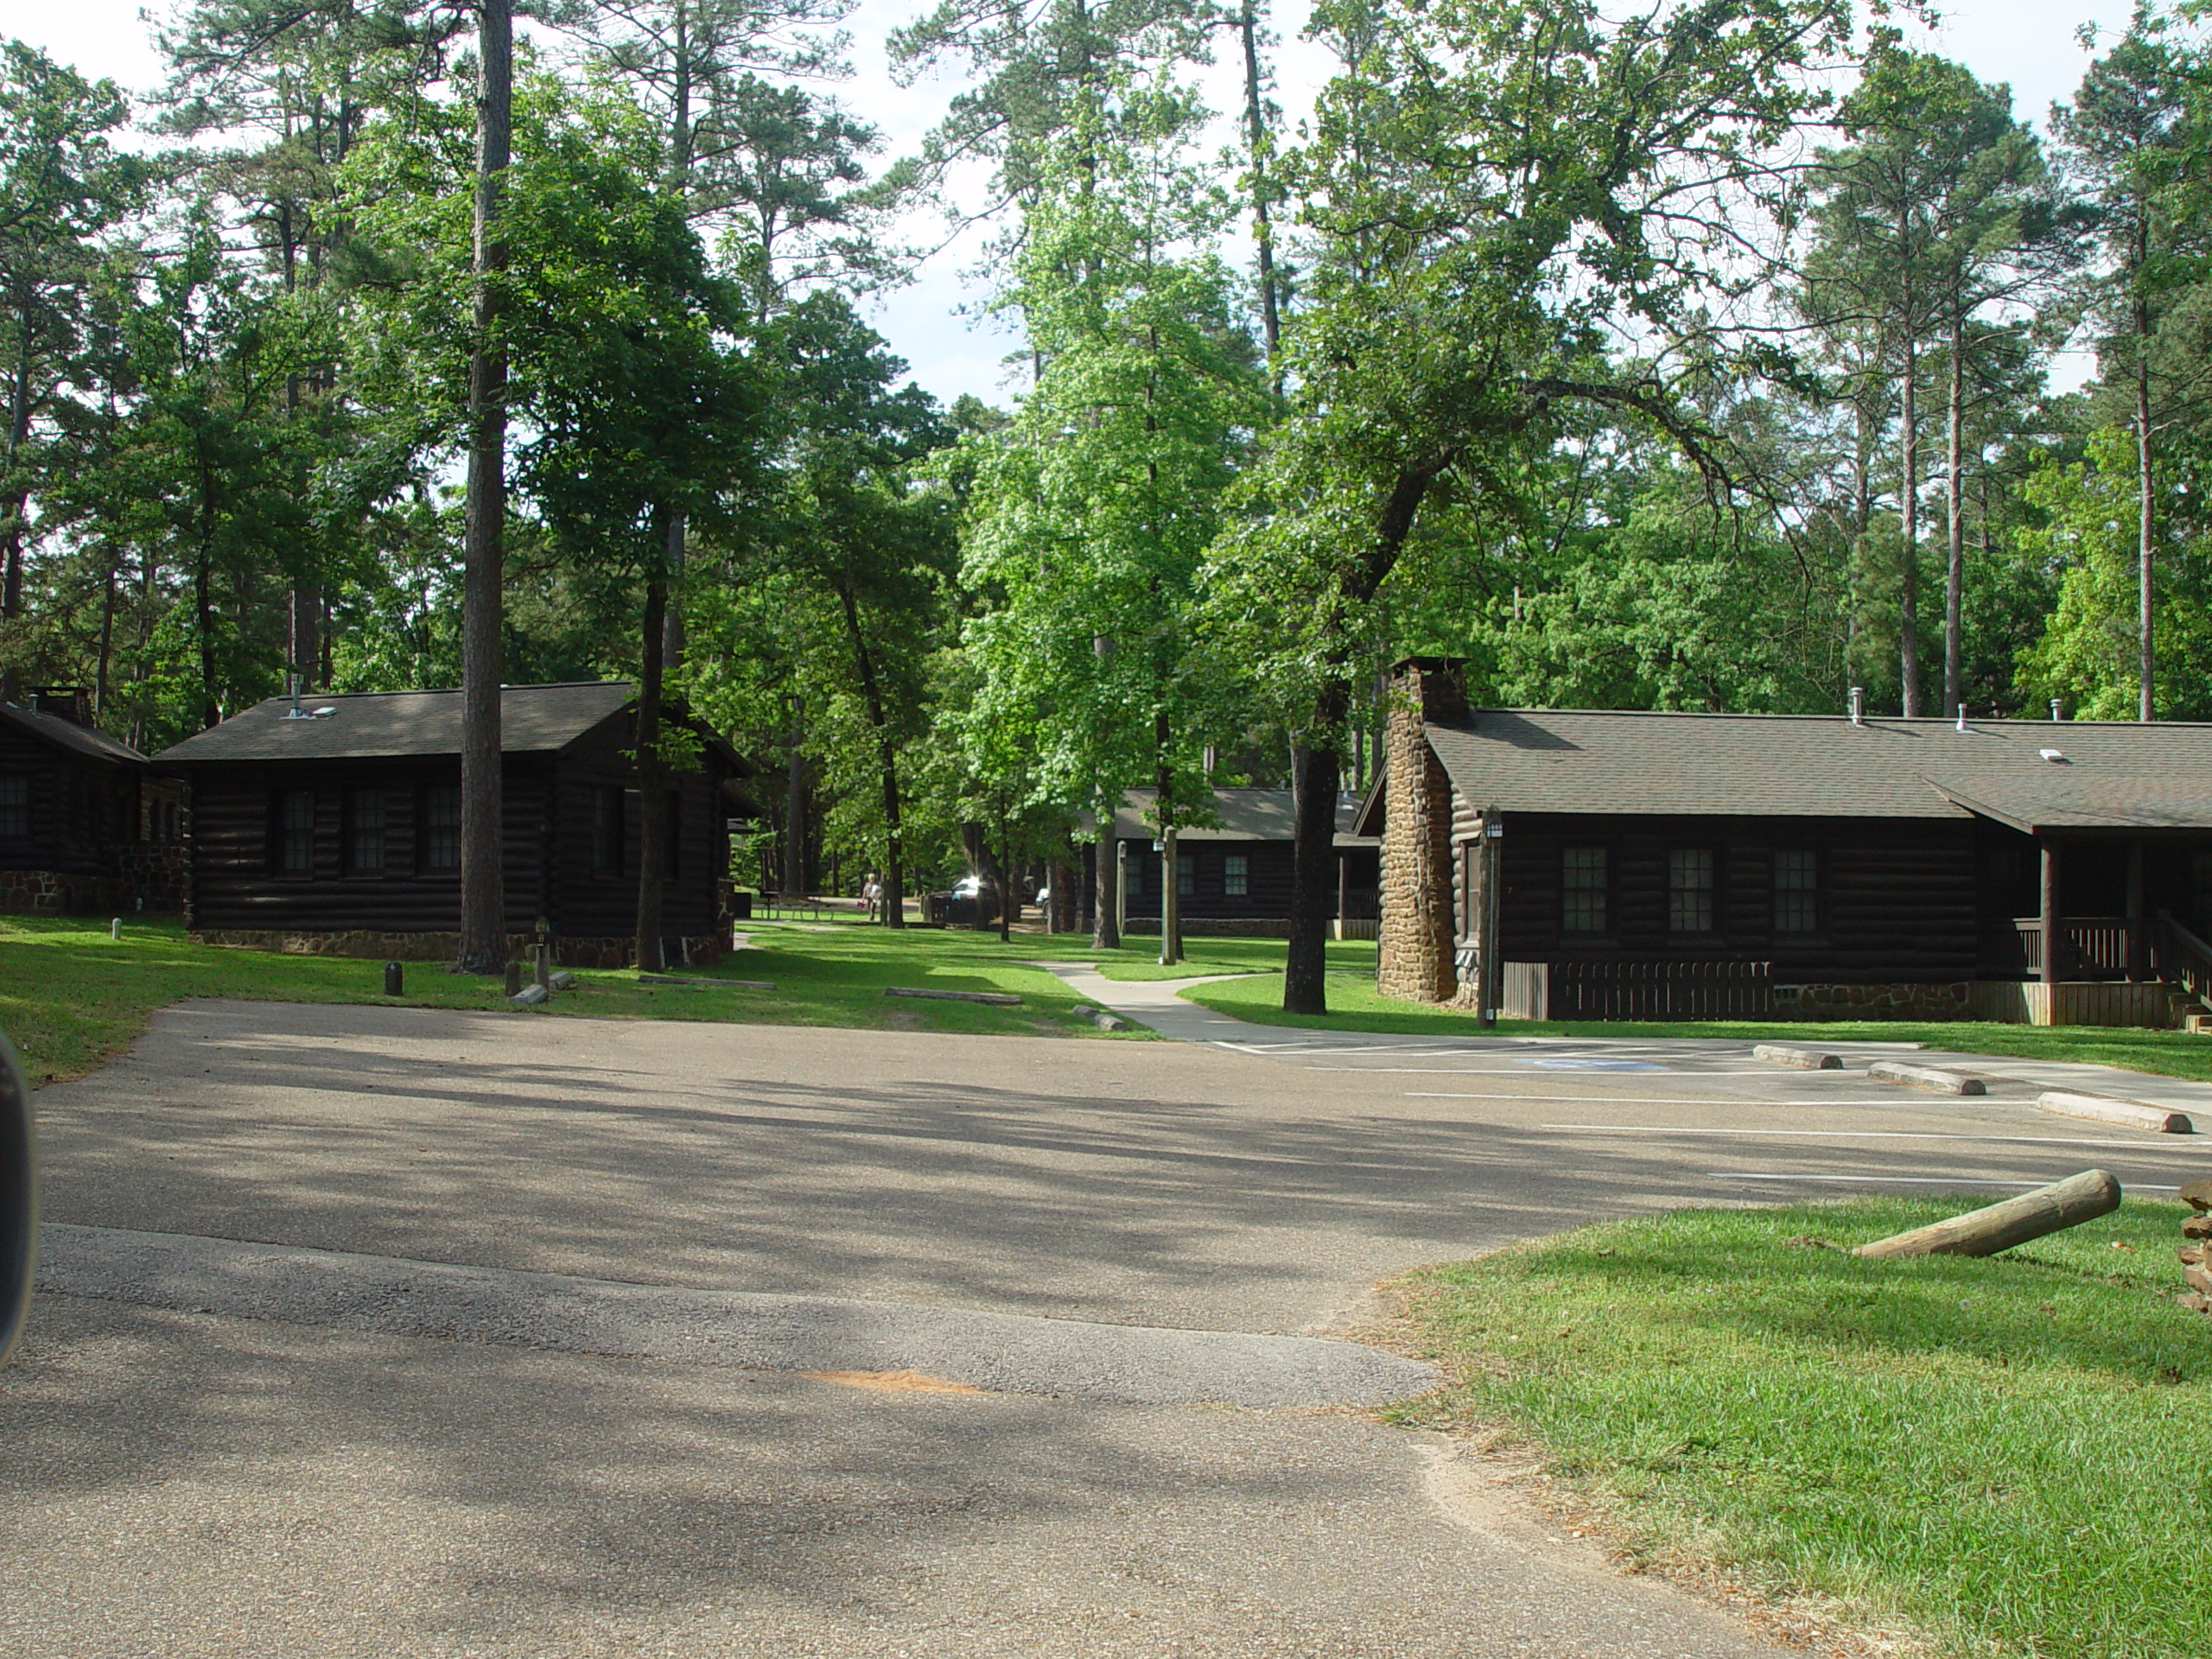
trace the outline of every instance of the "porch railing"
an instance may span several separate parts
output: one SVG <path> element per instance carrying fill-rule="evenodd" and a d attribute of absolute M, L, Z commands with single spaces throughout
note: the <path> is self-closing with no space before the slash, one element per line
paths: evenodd
<path fill-rule="evenodd" d="M 2150 973 L 2149 950 L 2158 940 L 2158 927 L 2149 920 L 2119 917 L 2062 918 L 2059 926 L 2060 951 L 2056 977 L 2068 981 L 2126 978 L 2130 976 L 2132 936 L 2139 928 L 2145 932 L 2145 970 Z M 2044 931 L 2040 917 L 2015 918 L 2012 925 L 2018 942 L 2018 955 L 2013 957 L 2027 977 L 2040 976 L 2044 961 Z M 1986 960 L 1992 953 L 1985 949 L 1986 966 L 1995 966 Z"/>
<path fill-rule="evenodd" d="M 1546 1017 L 1554 1020 L 1652 1020 L 1770 1017 L 1774 1008 L 1771 964 L 1768 963 L 1674 961 L 1649 963 L 1554 963 L 1544 964 Z"/>

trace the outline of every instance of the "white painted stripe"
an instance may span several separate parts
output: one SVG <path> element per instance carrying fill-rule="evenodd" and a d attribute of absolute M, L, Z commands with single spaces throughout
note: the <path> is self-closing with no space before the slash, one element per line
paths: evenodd
<path fill-rule="evenodd" d="M 1549 1094 L 1496 1091 L 1488 1092 L 1405 1091 L 1404 1097 L 1480 1101 L 1594 1103 L 1645 1103 L 1675 1105 L 1808 1108 L 1840 1106 L 1854 1110 L 1892 1111 L 1938 1109 L 1932 1100 L 1917 1100 L 1908 1097 L 1839 1099 L 1764 1099 L 1753 1096 L 1714 1097 Z M 2019 1103 L 1993 1100 L 1984 1097 L 1962 1097 L 1958 1104 L 1986 1109 Z M 1941 1110 L 1957 1109 L 1947 1101 Z"/>
<path fill-rule="evenodd" d="M 1846 1185 L 1916 1185 L 1948 1187 L 1980 1187 L 2033 1189 L 2047 1184 L 2033 1180 L 2003 1180 L 1956 1177 L 1905 1177 L 1866 1175 L 1772 1174 L 1738 1172 L 1707 1172 L 1707 1179 L 1777 1183 L 1789 1182 Z M 2178 1186 L 2132 1182 L 2125 1184 L 2127 1192 L 2176 1192 Z"/>
<path fill-rule="evenodd" d="M 2061 1137 L 1932 1132 L 1838 1129 L 1719 1128 L 1657 1126 L 1545 1123 L 1538 1127 L 1553 1131 L 1624 1135 L 1838 1139 L 1898 1139 L 2020 1143 L 2107 1148 L 2119 1147 L 2145 1152 L 2180 1153 L 2196 1149 L 2176 1145 L 2147 1143 L 2140 1140 L 2094 1141 Z"/>

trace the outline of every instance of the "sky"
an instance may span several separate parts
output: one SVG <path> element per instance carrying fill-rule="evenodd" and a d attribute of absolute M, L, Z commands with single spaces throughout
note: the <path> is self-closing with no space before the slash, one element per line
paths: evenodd
<path fill-rule="evenodd" d="M 1985 80 L 2010 85 L 2017 112 L 2043 127 L 2050 105 L 2069 97 L 2090 57 L 2075 37 L 2085 24 L 2110 36 L 2125 29 L 2133 0 L 1962 0 L 1943 8 L 1937 29 L 1911 30 L 1913 42 L 1946 51 Z M 946 249 L 923 267 L 913 282 L 875 303 L 870 321 L 909 363 L 918 383 L 945 401 L 964 392 L 1002 403 L 1007 392 L 1002 360 L 1015 342 L 980 312 L 981 293 L 969 280 L 981 248 L 972 234 Z M 136 0 L 0 0 L 0 30 L 26 40 L 91 76 L 110 78 L 133 92 L 155 85 L 162 72 Z M 849 22 L 855 73 L 840 93 L 850 107 L 883 129 L 886 156 L 908 150 L 927 130 L 957 84 L 925 79 L 911 87 L 898 86 L 888 73 L 883 46 L 887 31 L 925 10 L 923 0 L 860 0 Z M 1274 23 L 1285 40 L 1278 55 L 1278 100 L 1294 122 L 1307 108 L 1326 64 L 1321 54 L 1299 40 L 1307 0 L 1274 0 Z M 1216 107 L 1230 107 L 1237 92 L 1226 64 L 1217 74 Z M 928 221 L 909 226 L 915 244 L 937 242 L 942 227 Z M 2061 365 L 2058 380 L 2077 379 L 2087 365 Z M 172 0 L 157 0 L 165 15 Z"/>

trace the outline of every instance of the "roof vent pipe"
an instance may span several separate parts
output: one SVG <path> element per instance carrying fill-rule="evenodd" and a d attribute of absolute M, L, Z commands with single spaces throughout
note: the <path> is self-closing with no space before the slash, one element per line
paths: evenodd
<path fill-rule="evenodd" d="M 283 718 L 296 720 L 310 718 L 301 707 L 300 698 L 302 677 L 296 673 L 288 677 L 289 689 L 290 708 Z"/>
<path fill-rule="evenodd" d="M 2050 700 L 2050 720 L 2054 721 L 2062 721 L 2062 700 L 2055 696 Z"/>
<path fill-rule="evenodd" d="M 1852 723 L 1857 725 L 1864 725 L 1863 687 L 1853 686 L 1849 688 L 1849 717 Z"/>
<path fill-rule="evenodd" d="M 1956 728 L 1957 731 L 1963 734 L 1970 731 L 1967 717 L 1967 704 L 1961 703 L 1958 705 Z"/>

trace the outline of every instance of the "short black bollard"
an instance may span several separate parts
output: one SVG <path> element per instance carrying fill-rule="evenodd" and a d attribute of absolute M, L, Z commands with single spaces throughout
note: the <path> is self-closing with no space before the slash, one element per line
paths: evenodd
<path fill-rule="evenodd" d="M 389 996 L 399 996 L 404 995 L 404 970 L 400 962 L 394 960 L 386 962 L 384 968 L 384 994 Z"/>

